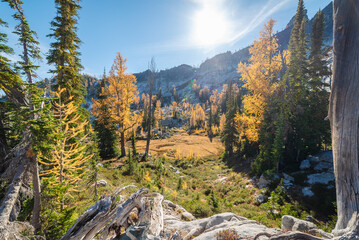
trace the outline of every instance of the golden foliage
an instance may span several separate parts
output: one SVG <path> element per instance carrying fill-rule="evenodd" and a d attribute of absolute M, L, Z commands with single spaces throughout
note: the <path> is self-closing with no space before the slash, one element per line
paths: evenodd
<path fill-rule="evenodd" d="M 197 128 L 205 127 L 205 114 L 203 109 L 198 103 L 195 107 L 194 109 L 193 106 L 191 110 L 190 127 L 194 129 Z"/>
<path fill-rule="evenodd" d="M 142 118 L 142 114 L 131 110 L 131 105 L 139 102 L 138 92 L 136 84 L 136 77 L 132 74 L 126 74 L 125 72 L 127 68 L 126 65 L 126 59 L 123 58 L 120 53 L 118 53 L 111 68 L 110 75 L 107 79 L 109 85 L 102 89 L 102 95 L 106 98 L 94 101 L 92 108 L 92 112 L 95 117 L 102 118 L 100 110 L 102 106 L 107 106 L 109 110 L 109 116 L 106 116 L 106 118 L 110 118 L 117 127 L 118 132 L 121 133 L 127 132 L 127 130 L 131 129 L 136 125 L 140 123 Z"/>
<path fill-rule="evenodd" d="M 196 79 L 193 80 L 192 90 L 198 95 L 200 90 L 200 86 L 201 85 L 197 84 Z"/>
<path fill-rule="evenodd" d="M 162 101 L 158 100 L 156 102 L 156 108 L 154 114 L 156 121 L 156 128 L 159 128 L 160 123 L 162 120 L 163 116 L 163 112 L 161 108 L 161 102 Z"/>
<path fill-rule="evenodd" d="M 144 176 L 144 180 L 147 182 L 151 182 L 151 177 L 148 175 L 150 174 L 149 171 L 146 171 L 146 175 Z"/>
<path fill-rule="evenodd" d="M 44 156 L 39 153 L 39 162 L 45 166 L 40 175 L 44 178 L 48 178 L 52 186 L 62 185 L 68 187 L 65 196 L 71 196 L 72 192 L 77 191 L 77 182 L 82 180 L 81 178 L 85 172 L 84 167 L 84 163 L 91 159 L 92 155 L 84 155 L 86 149 L 85 140 L 87 136 L 84 132 L 85 126 L 89 123 L 86 121 L 82 121 L 80 118 L 78 106 L 74 104 L 71 95 L 66 103 L 61 101 L 61 95 L 66 89 L 60 89 L 54 93 L 55 97 L 60 100 L 58 102 L 54 101 L 53 104 L 53 114 L 56 121 L 56 126 L 54 130 L 55 141 L 53 150 L 51 156 Z"/>
<path fill-rule="evenodd" d="M 236 119 L 241 139 L 246 138 L 251 142 L 258 142 L 259 131 L 263 121 L 266 108 L 271 96 L 277 87 L 278 76 L 282 68 L 282 56 L 278 51 L 278 46 L 277 39 L 274 35 L 273 29 L 275 22 L 272 18 L 266 23 L 260 34 L 259 40 L 255 40 L 249 51 L 251 55 L 250 60 L 250 64 L 242 63 L 238 64 L 238 71 L 242 76 L 242 80 L 245 82 L 244 87 L 248 89 L 248 94 L 244 96 L 243 102 L 244 108 L 244 112 L 241 114 L 237 114 Z"/>
<path fill-rule="evenodd" d="M 179 105 L 176 101 L 173 101 L 171 106 L 172 112 L 172 117 L 174 118 L 178 117 L 179 111 L 180 110 Z"/>
<path fill-rule="evenodd" d="M 226 119 L 225 114 L 222 114 L 221 119 L 220 117 L 220 122 L 219 129 L 221 133 L 224 131 Z"/>

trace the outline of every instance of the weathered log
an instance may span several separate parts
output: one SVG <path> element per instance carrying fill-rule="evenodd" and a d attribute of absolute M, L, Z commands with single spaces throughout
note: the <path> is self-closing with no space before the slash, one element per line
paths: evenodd
<path fill-rule="evenodd" d="M 23 184 L 23 180 L 25 175 L 28 170 L 29 166 L 29 161 L 27 155 L 30 145 L 29 140 L 30 136 L 30 132 L 25 132 L 22 140 L 10 153 L 7 158 L 5 162 L 9 164 L 5 172 L 1 175 L 1 179 L 11 181 L 6 194 L 1 204 L 0 209 L 0 226 L 6 226 L 10 219 L 10 215 L 18 198 L 21 187 Z"/>
<path fill-rule="evenodd" d="M 138 228 L 142 229 L 143 235 L 159 236 L 163 228 L 163 215 L 162 204 L 163 196 L 159 194 L 154 194 L 146 195 L 149 190 L 142 188 L 132 194 L 126 201 L 118 203 L 116 201 L 119 194 L 124 190 L 130 187 L 136 187 L 131 185 L 117 190 L 113 194 L 98 201 L 94 205 L 87 209 L 83 215 L 81 215 L 75 223 L 60 240 L 90 240 L 97 236 L 101 239 L 109 239 L 110 237 L 119 237 L 121 227 L 131 229 Z M 130 219 L 130 213 L 135 209 L 139 209 L 140 216 L 138 221 L 136 224 Z M 129 238 L 133 237 L 130 231 L 126 231 L 126 234 Z M 131 224 L 135 224 L 132 228 L 129 228 Z M 113 230 L 115 231 L 115 235 L 113 236 Z"/>

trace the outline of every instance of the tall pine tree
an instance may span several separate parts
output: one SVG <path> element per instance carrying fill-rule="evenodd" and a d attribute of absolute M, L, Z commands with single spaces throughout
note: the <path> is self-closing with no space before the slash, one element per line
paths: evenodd
<path fill-rule="evenodd" d="M 55 0 L 55 4 L 57 11 L 57 15 L 51 23 L 52 29 L 51 27 L 52 33 L 47 36 L 55 39 L 55 42 L 51 43 L 51 48 L 47 57 L 48 63 L 54 65 L 55 69 L 49 71 L 55 76 L 57 82 L 55 88 L 61 87 L 62 89 L 66 89 L 66 93 L 63 93 L 64 100 L 69 98 L 70 94 L 72 96 L 76 103 L 81 103 L 83 99 L 83 94 L 84 90 L 82 77 L 79 73 L 82 67 L 79 56 L 80 56 L 79 49 L 80 40 L 77 35 L 78 11 L 81 7 L 79 4 L 80 0 Z"/>
<path fill-rule="evenodd" d="M 234 146 L 238 139 L 238 132 L 235 117 L 237 113 L 237 106 L 236 99 L 235 95 L 233 91 L 233 86 L 232 79 L 228 85 L 227 93 L 228 95 L 227 103 L 226 105 L 227 111 L 225 115 L 225 124 L 224 129 L 222 133 L 222 141 L 224 142 L 225 148 L 225 157 L 230 160 L 233 156 L 234 152 Z"/>
<path fill-rule="evenodd" d="M 102 159 L 109 159 L 118 156 L 118 137 L 116 133 L 115 127 L 115 123 L 113 123 L 110 114 L 109 106 L 105 102 L 107 97 L 105 93 L 107 86 L 107 78 L 105 73 L 99 84 L 99 88 L 97 92 L 97 100 L 94 101 L 92 111 L 93 115 L 97 116 L 94 121 L 94 129 L 96 132 L 97 138 L 98 140 L 99 154 Z"/>

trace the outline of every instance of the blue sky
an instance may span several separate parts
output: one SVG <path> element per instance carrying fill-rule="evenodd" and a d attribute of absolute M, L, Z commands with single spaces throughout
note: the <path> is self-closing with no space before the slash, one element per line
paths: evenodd
<path fill-rule="evenodd" d="M 134 73 L 146 70 L 151 57 L 155 58 L 158 70 L 165 69 L 184 64 L 198 66 L 205 60 L 219 53 L 227 51 L 235 51 L 247 46 L 257 37 L 264 23 L 271 17 L 277 21 L 276 30 L 281 31 L 295 13 L 297 5 L 297 0 L 100 0 L 82 0 L 81 5 L 78 34 L 82 42 L 81 47 L 83 72 L 97 76 L 102 75 L 104 67 L 109 70 L 117 51 L 121 52 L 123 56 L 127 58 L 128 71 Z M 47 52 L 52 39 L 45 36 L 50 33 L 50 23 L 56 13 L 53 0 L 23 0 L 25 13 L 33 30 L 38 33 L 41 48 L 44 56 Z M 9 34 L 10 45 L 19 51 L 19 47 L 16 43 L 16 38 L 11 32 L 16 23 L 11 18 L 13 12 L 5 3 L 0 2 L 0 17 L 9 23 L 9 28 L 4 30 Z M 332 1 L 330 0 L 304 0 L 308 15 L 311 19 L 318 9 L 322 9 Z M 50 77 L 49 68 L 44 59 L 38 72 L 40 78 Z M 18 59 L 17 55 L 12 57 L 13 61 Z"/>

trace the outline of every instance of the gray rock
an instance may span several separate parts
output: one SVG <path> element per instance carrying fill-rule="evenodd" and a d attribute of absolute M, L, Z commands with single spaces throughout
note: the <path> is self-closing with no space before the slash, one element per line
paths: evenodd
<path fill-rule="evenodd" d="M 300 165 L 300 168 L 301 170 L 308 169 L 311 167 L 310 161 L 306 159 L 307 160 L 303 160 Z"/>
<path fill-rule="evenodd" d="M 314 156 L 316 157 L 321 161 L 329 162 L 333 163 L 333 155 L 332 151 L 324 151 Z"/>
<path fill-rule="evenodd" d="M 258 195 L 256 198 L 256 202 L 260 204 L 261 204 L 266 200 L 266 196 L 262 194 Z"/>
<path fill-rule="evenodd" d="M 181 213 L 183 214 L 181 215 L 183 220 L 188 221 L 192 221 L 196 219 L 192 214 L 186 211 Z"/>
<path fill-rule="evenodd" d="M 314 170 L 318 171 L 322 171 L 327 170 L 333 168 L 333 163 L 324 161 L 322 161 L 318 163 L 314 168 Z"/>
<path fill-rule="evenodd" d="M 309 157 L 308 160 L 312 163 L 310 164 L 315 164 L 320 162 L 320 159 L 318 157 L 314 156 L 315 157 Z"/>
<path fill-rule="evenodd" d="M 95 166 L 104 168 L 104 165 L 101 163 L 99 163 Z"/>
<path fill-rule="evenodd" d="M 182 237 L 178 232 L 177 230 L 172 236 L 170 239 L 171 240 L 182 240 L 183 238 Z"/>
<path fill-rule="evenodd" d="M 292 187 L 293 185 L 294 178 L 291 176 L 287 174 L 283 173 L 283 184 L 286 189 L 288 189 Z"/>
<path fill-rule="evenodd" d="M 100 180 L 96 183 L 101 186 L 106 186 L 107 185 L 107 181 L 102 179 L 103 180 Z"/>
<path fill-rule="evenodd" d="M 270 181 L 262 174 L 257 183 L 258 188 L 265 188 L 269 185 Z"/>
<path fill-rule="evenodd" d="M 330 182 L 335 181 L 335 178 L 333 173 L 323 172 L 324 173 L 320 173 L 312 174 L 307 177 L 309 185 L 310 184 L 314 184 L 319 183 L 328 185 L 327 184 Z"/>
<path fill-rule="evenodd" d="M 282 223 L 281 227 L 282 231 L 295 231 L 308 232 L 308 231 L 313 229 L 317 229 L 317 226 L 314 224 L 310 222 L 304 220 L 298 219 L 292 216 L 286 215 L 285 214 L 282 218 Z"/>
<path fill-rule="evenodd" d="M 294 181 L 294 177 L 291 176 L 285 173 L 283 173 L 283 176 L 284 180 L 289 180 L 287 181 L 293 182 Z"/>
<path fill-rule="evenodd" d="M 193 239 L 196 240 L 202 240 L 217 239 L 217 233 L 222 230 L 232 229 L 235 230 L 240 239 L 253 239 L 257 234 L 265 232 L 270 234 L 272 235 L 277 234 L 281 231 L 279 229 L 269 228 L 268 228 L 263 225 L 261 225 L 252 221 L 248 221 L 244 222 L 240 222 L 236 224 L 232 224 L 229 222 L 224 225 L 220 228 L 215 229 L 211 231 L 207 231 L 204 233 Z M 261 238 L 259 239 L 263 239 L 265 238 Z"/>
<path fill-rule="evenodd" d="M 302 192 L 303 196 L 310 197 L 314 196 L 314 194 L 311 190 L 311 187 L 304 187 L 302 190 Z"/>

